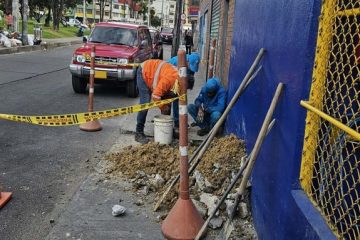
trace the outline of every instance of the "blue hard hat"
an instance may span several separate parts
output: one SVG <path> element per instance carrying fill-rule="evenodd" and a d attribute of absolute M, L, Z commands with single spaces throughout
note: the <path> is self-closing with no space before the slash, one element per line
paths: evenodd
<path fill-rule="evenodd" d="M 200 57 L 197 53 L 193 53 L 189 55 L 187 55 L 189 63 L 189 67 L 192 72 L 198 72 L 199 69 Z"/>

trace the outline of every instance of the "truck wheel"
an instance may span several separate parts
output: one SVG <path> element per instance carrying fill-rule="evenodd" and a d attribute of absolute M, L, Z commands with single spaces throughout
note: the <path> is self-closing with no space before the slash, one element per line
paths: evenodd
<path fill-rule="evenodd" d="M 132 98 L 136 98 L 138 95 L 139 94 L 136 81 L 136 77 L 134 80 L 128 81 L 126 86 L 127 96 Z"/>
<path fill-rule="evenodd" d="M 78 77 L 72 76 L 72 83 L 73 89 L 75 93 L 85 93 L 86 91 L 87 84 L 88 84 L 86 80 L 82 78 Z"/>
<path fill-rule="evenodd" d="M 159 56 L 159 59 L 162 60 L 163 60 L 163 50 L 161 50 L 161 52 Z"/>

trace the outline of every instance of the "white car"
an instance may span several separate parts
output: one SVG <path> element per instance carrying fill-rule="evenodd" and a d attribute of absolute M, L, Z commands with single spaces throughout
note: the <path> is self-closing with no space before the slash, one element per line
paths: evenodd
<path fill-rule="evenodd" d="M 82 24 L 78 19 L 71 19 L 73 18 L 70 19 L 66 22 L 67 26 L 72 26 L 70 27 L 79 26 Z"/>

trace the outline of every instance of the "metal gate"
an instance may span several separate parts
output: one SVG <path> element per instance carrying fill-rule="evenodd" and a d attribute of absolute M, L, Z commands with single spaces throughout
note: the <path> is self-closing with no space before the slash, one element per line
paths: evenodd
<path fill-rule="evenodd" d="M 360 0 L 325 0 L 323 4 L 320 19 L 317 47 L 309 102 L 302 102 L 302 106 L 306 107 L 309 111 L 307 115 L 300 180 L 303 188 L 313 203 L 320 211 L 330 227 L 340 239 L 360 239 L 360 114 Z"/>
<path fill-rule="evenodd" d="M 218 38 L 220 19 L 220 0 L 213 0 L 212 3 L 212 7 L 211 26 L 210 35 L 210 39 L 216 39 Z"/>

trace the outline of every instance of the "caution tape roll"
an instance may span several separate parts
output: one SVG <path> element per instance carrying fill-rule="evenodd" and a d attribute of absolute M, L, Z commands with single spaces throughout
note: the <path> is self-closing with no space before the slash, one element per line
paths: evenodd
<path fill-rule="evenodd" d="M 168 104 L 178 99 L 183 99 L 187 96 L 182 94 L 182 96 L 149 103 L 142 104 L 119 108 L 100 111 L 89 112 L 69 114 L 56 115 L 40 116 L 26 116 L 22 115 L 2 114 L 0 112 L 0 119 L 37 125 L 48 126 L 66 126 L 77 125 L 85 123 L 90 121 L 115 117 L 129 114 L 134 113 Z"/>

